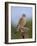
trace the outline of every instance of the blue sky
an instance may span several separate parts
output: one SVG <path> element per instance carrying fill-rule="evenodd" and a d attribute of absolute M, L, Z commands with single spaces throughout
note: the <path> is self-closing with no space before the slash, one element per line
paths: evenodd
<path fill-rule="evenodd" d="M 29 19 L 32 18 L 32 8 L 30 7 L 22 7 L 12 6 L 11 9 L 11 20 L 14 26 L 15 25 L 16 26 L 17 25 L 19 20 L 23 13 L 24 14 L 27 16 L 25 17 Z"/>

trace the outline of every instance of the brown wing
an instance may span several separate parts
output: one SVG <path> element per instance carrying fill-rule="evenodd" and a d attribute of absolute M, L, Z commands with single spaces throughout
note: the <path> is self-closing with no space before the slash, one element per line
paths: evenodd
<path fill-rule="evenodd" d="M 20 25 L 22 21 L 22 17 L 19 21 L 19 23 Z"/>

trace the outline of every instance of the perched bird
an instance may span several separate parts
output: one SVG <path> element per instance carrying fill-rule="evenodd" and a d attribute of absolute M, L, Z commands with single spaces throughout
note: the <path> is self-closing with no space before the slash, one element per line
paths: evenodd
<path fill-rule="evenodd" d="M 17 28 L 17 31 L 20 31 L 22 35 L 23 39 L 24 37 L 24 27 L 26 24 L 26 16 L 27 15 L 23 14 L 19 21 Z"/>

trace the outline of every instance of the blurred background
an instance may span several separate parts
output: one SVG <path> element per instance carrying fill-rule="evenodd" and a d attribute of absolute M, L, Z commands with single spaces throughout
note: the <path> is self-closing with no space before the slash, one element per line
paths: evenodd
<path fill-rule="evenodd" d="M 21 35 L 19 31 L 17 33 L 17 28 L 16 28 L 18 24 L 19 20 L 22 16 L 22 14 L 25 14 L 26 16 L 26 21 L 27 19 L 26 26 L 26 27 L 30 28 L 29 29 L 27 33 L 28 33 L 28 38 L 32 38 L 32 7 L 23 7 L 11 6 L 11 39 L 21 39 Z"/>

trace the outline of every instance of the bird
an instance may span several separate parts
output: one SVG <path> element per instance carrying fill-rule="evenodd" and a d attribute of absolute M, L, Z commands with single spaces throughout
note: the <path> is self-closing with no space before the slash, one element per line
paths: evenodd
<path fill-rule="evenodd" d="M 26 24 L 26 15 L 24 13 L 21 18 L 20 17 L 19 22 L 17 26 L 17 31 L 20 31 L 23 38 L 24 38 L 24 27 Z"/>

